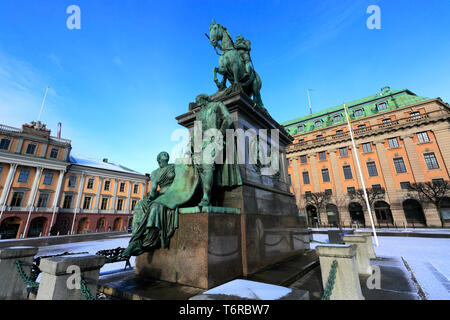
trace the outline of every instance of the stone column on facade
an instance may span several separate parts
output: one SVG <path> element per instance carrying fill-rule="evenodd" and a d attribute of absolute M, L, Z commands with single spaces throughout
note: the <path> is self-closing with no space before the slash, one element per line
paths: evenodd
<path fill-rule="evenodd" d="M 450 168 L 450 136 L 449 131 L 450 133 L 450 127 L 448 123 L 447 124 L 446 122 L 445 127 L 434 130 L 433 131 L 436 141 L 437 144 L 440 150 L 440 153 L 443 159 L 447 172 L 449 172 Z"/>
<path fill-rule="evenodd" d="M 23 138 L 20 138 L 20 140 L 19 138 L 16 146 L 15 153 L 20 153 L 21 150 L 23 145 Z"/>
<path fill-rule="evenodd" d="M 125 212 L 128 214 L 132 213 L 131 212 L 131 193 L 133 184 L 132 181 L 128 181 L 128 186 L 129 184 L 127 198 L 126 208 L 127 208 Z"/>
<path fill-rule="evenodd" d="M 75 220 L 76 222 L 76 216 L 78 212 L 80 209 L 80 205 L 83 193 L 85 177 L 85 175 L 86 174 L 82 173 L 78 190 L 78 192 L 75 209 L 74 208 L 74 213 L 72 225 L 71 230 L 71 234 L 73 234 L 74 230 Z"/>
<path fill-rule="evenodd" d="M 8 198 L 9 193 L 14 177 L 18 164 L 14 163 L 11 163 L 10 166 L 7 177 L 6 178 L 4 186 L 2 193 L 0 197 L 0 220 L 6 207 L 6 203 Z"/>
<path fill-rule="evenodd" d="M 46 151 L 47 153 L 48 146 L 49 145 L 45 143 L 43 144 L 42 145 L 42 149 L 40 155 L 40 157 L 45 157 Z"/>
<path fill-rule="evenodd" d="M 37 192 L 39 188 L 40 178 L 41 180 L 42 173 L 44 169 L 43 167 L 36 167 L 36 172 L 33 183 L 28 200 L 27 209 L 29 210 L 27 219 L 22 237 L 25 238 L 28 232 L 29 221 L 30 221 L 32 211 L 34 210 L 35 201 Z"/>
<path fill-rule="evenodd" d="M 412 140 L 412 136 L 406 136 L 401 138 L 403 138 L 403 140 L 410 165 L 411 167 L 412 173 L 416 182 L 425 182 L 425 178 L 424 173 L 421 166 L 420 165 L 420 161 L 414 144 Z"/>
<path fill-rule="evenodd" d="M 333 179 L 335 190 L 336 205 L 338 206 L 339 215 L 340 223 L 344 225 L 351 223 L 351 219 L 349 213 L 347 203 L 347 197 L 344 193 L 341 177 L 337 160 L 337 154 L 338 150 L 330 150 L 330 159 Z"/>
<path fill-rule="evenodd" d="M 101 190 L 103 183 L 103 177 L 98 177 L 98 181 L 97 190 L 95 197 L 94 208 L 95 212 L 99 213 L 99 205 L 101 194 Z"/>
<path fill-rule="evenodd" d="M 318 172 L 316 155 L 315 153 L 310 155 L 309 154 L 309 158 L 311 166 L 311 175 L 310 177 L 314 192 L 316 193 L 321 192 L 319 176 Z M 318 215 L 319 215 L 320 222 L 321 224 L 328 223 L 328 218 L 324 209 L 323 207 L 321 211 Z"/>
<path fill-rule="evenodd" d="M 399 206 L 399 200 L 397 195 L 396 188 L 393 178 L 386 152 L 384 140 L 380 141 L 374 141 L 378 157 L 381 167 L 382 174 L 386 187 L 386 194 L 385 194 L 387 202 L 390 206 L 391 211 L 394 221 L 398 225 L 403 225 L 403 222 L 406 222 L 405 216 L 403 210 Z M 374 223 L 376 223 L 376 217 L 374 213 Z"/>
<path fill-rule="evenodd" d="M 292 176 L 293 180 L 292 182 L 294 186 L 294 188 L 293 186 L 295 197 L 296 195 L 296 202 L 298 206 L 299 206 L 301 199 L 300 179 L 300 177 L 298 167 L 298 162 L 297 157 L 294 157 L 292 160 L 293 178 Z"/>
<path fill-rule="evenodd" d="M 111 207 L 112 208 L 112 212 L 114 213 L 118 212 L 116 210 L 116 203 L 117 193 L 119 181 L 118 179 L 114 179 L 111 181 L 114 181 L 113 192 Z"/>
<path fill-rule="evenodd" d="M 60 171 L 57 183 L 52 206 L 53 210 L 50 226 L 49 231 L 49 235 L 54 222 L 54 218 L 59 208 L 59 203 L 62 189 L 62 185 L 64 180 L 65 170 L 60 170 Z"/>
<path fill-rule="evenodd" d="M 352 148 L 354 147 L 349 147 L 352 157 L 351 156 L 352 160 L 353 167 L 352 174 L 354 174 L 356 178 L 358 186 L 358 188 L 362 188 L 362 183 L 358 168 L 358 166 L 356 162 L 357 160 L 357 156 L 358 155 L 354 154 L 359 152 L 359 147 L 360 146 L 356 145 L 356 149 Z M 360 165 L 362 165 L 361 162 Z M 359 160 L 359 155 L 358 158 Z"/>

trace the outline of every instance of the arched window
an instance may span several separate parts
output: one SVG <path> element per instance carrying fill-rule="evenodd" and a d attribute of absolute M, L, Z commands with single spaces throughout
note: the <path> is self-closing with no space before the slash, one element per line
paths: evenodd
<path fill-rule="evenodd" d="M 426 224 L 425 216 L 421 205 L 419 202 L 413 199 L 408 199 L 403 202 L 403 208 L 406 220 L 407 220 L 408 224 Z"/>

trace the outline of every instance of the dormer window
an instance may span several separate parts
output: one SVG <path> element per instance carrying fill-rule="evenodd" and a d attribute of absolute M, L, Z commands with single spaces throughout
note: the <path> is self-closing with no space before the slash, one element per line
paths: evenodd
<path fill-rule="evenodd" d="M 339 114 L 335 115 L 333 117 L 333 122 L 338 122 L 342 120 L 342 116 Z"/>
<path fill-rule="evenodd" d="M 382 102 L 377 105 L 377 109 L 378 111 L 387 110 L 387 104 L 386 102 Z"/>
<path fill-rule="evenodd" d="M 304 130 L 304 125 L 302 124 L 298 126 L 297 129 L 299 132 L 305 131 Z"/>
<path fill-rule="evenodd" d="M 364 115 L 363 109 L 358 109 L 354 111 L 354 116 L 356 117 L 363 116 L 363 113 Z"/>
<path fill-rule="evenodd" d="M 321 127 L 322 125 L 322 120 L 318 120 L 316 121 L 315 121 L 314 125 L 315 123 L 315 127 Z"/>

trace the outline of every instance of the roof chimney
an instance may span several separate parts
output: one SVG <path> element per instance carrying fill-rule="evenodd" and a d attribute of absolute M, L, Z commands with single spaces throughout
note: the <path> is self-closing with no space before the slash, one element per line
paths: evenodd
<path fill-rule="evenodd" d="M 381 89 L 381 93 L 385 94 L 386 93 L 390 92 L 390 86 L 386 86 Z"/>
<path fill-rule="evenodd" d="M 57 138 L 60 139 L 61 137 L 61 130 L 62 124 L 63 123 L 59 122 L 58 123 L 57 127 L 58 125 Z"/>

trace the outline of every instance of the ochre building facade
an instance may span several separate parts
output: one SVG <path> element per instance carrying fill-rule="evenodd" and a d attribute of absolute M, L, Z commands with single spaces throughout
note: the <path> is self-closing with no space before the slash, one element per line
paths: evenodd
<path fill-rule="evenodd" d="M 444 198 L 441 203 L 443 220 L 434 206 L 420 201 L 408 189 L 409 184 L 429 181 L 434 183 L 449 179 L 450 155 L 450 106 L 439 98 L 428 98 L 420 97 L 406 89 L 395 91 L 386 86 L 377 94 L 348 103 L 348 108 L 360 163 L 366 188 L 380 188 L 385 191 L 383 198 L 372 204 L 373 220 L 377 226 L 418 227 L 438 227 L 450 225 L 450 198 Z M 289 172 L 291 179 L 291 191 L 295 194 L 299 212 L 305 214 L 311 226 L 335 224 L 340 223 L 345 225 L 356 224 L 368 226 L 370 222 L 366 203 L 355 198 L 354 191 L 362 187 L 343 104 L 307 116 L 282 123 L 295 140 L 286 150 L 289 165 Z M 309 193 L 327 192 L 331 196 L 324 210 L 318 210 L 306 199 Z"/>
<path fill-rule="evenodd" d="M 95 232 L 120 231 L 125 230 L 131 225 L 134 206 L 144 197 L 150 184 L 149 176 L 110 162 L 106 159 L 99 161 L 71 156 L 71 140 L 50 136 L 50 130 L 39 122 L 32 122 L 19 128 L 0 125 L 0 234 L 2 238 L 15 238 Z"/>

